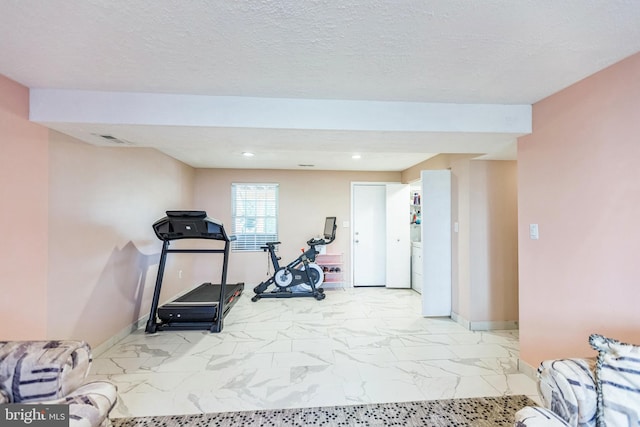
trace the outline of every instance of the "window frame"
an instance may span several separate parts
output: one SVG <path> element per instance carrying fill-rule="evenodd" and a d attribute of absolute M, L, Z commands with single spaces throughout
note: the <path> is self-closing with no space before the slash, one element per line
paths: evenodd
<path fill-rule="evenodd" d="M 261 247 L 267 242 L 278 241 L 279 195 L 279 183 L 252 183 L 232 182 L 231 187 L 231 201 L 232 233 L 236 238 L 231 245 L 231 250 L 235 252 L 249 252 L 262 251 Z M 256 187 L 267 187 L 262 192 L 262 197 L 256 193 L 253 198 L 246 198 L 247 193 L 261 191 Z M 245 232 L 250 222 L 254 224 L 251 228 L 258 229 L 262 227 L 263 231 Z M 239 189 L 245 195 L 245 199 L 239 199 Z M 268 197 L 268 193 L 274 191 L 273 197 Z M 243 202 L 239 208 L 239 201 Z M 239 215 L 238 210 L 243 211 Z M 269 206 L 270 202 L 274 205 Z"/>

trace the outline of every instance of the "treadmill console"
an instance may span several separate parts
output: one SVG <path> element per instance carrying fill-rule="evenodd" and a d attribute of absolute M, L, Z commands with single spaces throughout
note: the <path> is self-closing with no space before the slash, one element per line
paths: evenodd
<path fill-rule="evenodd" d="M 153 224 L 153 228 L 157 237 L 162 241 L 182 239 L 207 239 L 229 241 L 234 240 L 234 238 L 227 236 L 222 223 L 208 217 L 205 211 L 166 211 L 167 216 L 157 221 Z"/>

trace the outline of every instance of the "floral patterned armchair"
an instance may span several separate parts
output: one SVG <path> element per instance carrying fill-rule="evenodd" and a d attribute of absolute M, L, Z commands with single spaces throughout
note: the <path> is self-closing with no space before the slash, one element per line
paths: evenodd
<path fill-rule="evenodd" d="M 91 349 L 87 343 L 80 341 L 0 341 L 0 405 L 17 403 L 30 404 L 69 404 L 69 426 L 74 427 L 105 427 L 110 425 L 108 414 L 115 405 L 117 397 L 116 388 L 112 383 L 105 381 L 85 382 L 91 363 Z"/>

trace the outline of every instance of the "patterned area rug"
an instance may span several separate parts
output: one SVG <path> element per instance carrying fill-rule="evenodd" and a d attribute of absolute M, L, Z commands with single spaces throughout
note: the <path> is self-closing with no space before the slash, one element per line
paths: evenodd
<path fill-rule="evenodd" d="M 268 427 L 294 426 L 298 427 L 317 426 L 384 426 L 501 427 L 514 426 L 514 413 L 525 406 L 536 404 L 525 395 L 511 396 L 393 403 L 277 410 L 265 410 L 174 416 L 143 417 L 137 418 L 116 418 L 112 420 L 114 427 L 149 427 L 153 426 L 172 427 L 198 427 L 202 426 L 231 427 L 263 426 Z"/>

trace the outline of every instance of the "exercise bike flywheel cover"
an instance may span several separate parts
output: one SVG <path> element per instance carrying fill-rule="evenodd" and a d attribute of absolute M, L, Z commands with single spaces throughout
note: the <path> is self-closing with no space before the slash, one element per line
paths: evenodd
<path fill-rule="evenodd" d="M 292 283 L 293 279 L 293 275 L 288 270 L 285 266 L 275 272 L 274 277 L 274 281 L 277 286 L 283 288 L 288 286 Z"/>
<path fill-rule="evenodd" d="M 324 280 L 324 274 L 322 268 L 318 265 L 314 263 L 309 263 L 308 265 L 310 269 L 309 275 L 310 275 L 315 287 L 317 288 L 320 287 Z M 306 282 L 298 285 L 297 287 L 302 290 L 309 292 L 312 290 L 311 286 Z M 300 270 L 304 271 L 306 266 L 301 266 Z M 303 276 L 306 277 L 306 274 Z"/>

